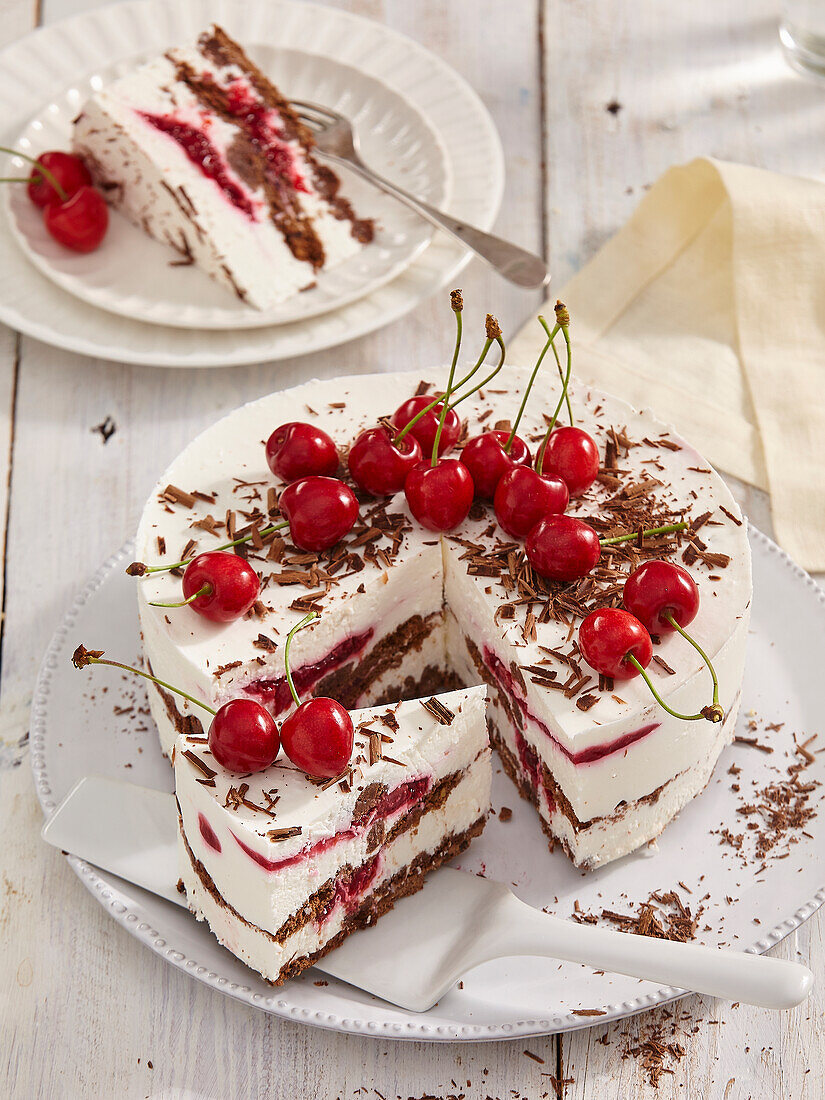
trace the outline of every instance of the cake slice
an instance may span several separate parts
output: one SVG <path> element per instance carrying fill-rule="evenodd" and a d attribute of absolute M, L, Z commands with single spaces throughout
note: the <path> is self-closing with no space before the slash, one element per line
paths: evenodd
<path fill-rule="evenodd" d="M 490 806 L 491 764 L 486 721 L 486 690 L 480 687 L 354 712 L 355 745 L 349 770 L 339 780 L 313 781 L 282 757 L 269 769 L 243 778 L 227 772 L 211 757 L 205 737 L 180 735 L 173 754 L 179 815 L 181 875 L 190 908 L 228 949 L 276 985 L 296 975 L 340 943 L 352 931 L 370 924 L 392 907 L 395 900 L 420 889 L 426 873 L 459 854 L 482 829 Z"/>
<path fill-rule="evenodd" d="M 195 263 L 253 307 L 266 310 L 313 283 L 318 272 L 351 257 L 373 238 L 373 222 L 357 218 L 348 200 L 341 195 L 338 176 L 312 156 L 313 138 L 280 92 L 221 28 L 214 26 L 191 47 L 173 49 L 91 96 L 75 121 L 73 143 L 109 202 L 148 234 L 174 248 L 184 260 Z"/>

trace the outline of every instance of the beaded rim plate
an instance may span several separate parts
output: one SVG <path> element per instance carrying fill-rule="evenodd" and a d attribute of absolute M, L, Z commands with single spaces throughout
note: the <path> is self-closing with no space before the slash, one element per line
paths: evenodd
<path fill-rule="evenodd" d="M 493 805 L 512 807 L 512 820 L 502 824 L 495 815 L 457 865 L 509 882 L 523 899 L 569 917 L 577 901 L 583 911 L 628 910 L 629 900 L 644 901 L 651 892 L 676 888 L 693 911 L 702 903 L 699 940 L 750 952 L 765 952 L 806 921 L 825 902 L 825 815 L 814 816 L 803 835 L 760 873 L 744 867 L 734 850 L 720 844 L 718 830 L 735 822 L 744 793 L 773 783 L 794 757 L 793 734 L 816 731 L 820 716 L 816 690 L 825 642 L 825 592 L 766 536 L 750 528 L 754 575 L 754 603 L 739 733 L 745 733 L 750 713 L 759 715 L 759 739 L 773 749 L 772 755 L 738 743 L 725 750 L 708 787 L 668 826 L 655 846 L 590 873 L 578 872 L 559 850 L 551 854 L 532 808 L 520 800 L 504 774 L 494 776 Z M 216 942 L 207 928 L 183 910 L 68 855 L 69 864 L 100 905 L 131 934 L 176 967 L 225 994 L 282 1017 L 344 1032 L 429 1041 L 472 1041 L 554 1033 L 619 1019 L 677 998 L 683 991 L 543 959 L 500 960 L 476 969 L 426 1014 L 407 1013 L 335 980 L 316 987 L 313 970 L 282 987 L 272 988 Z M 134 582 L 122 572 L 133 551 L 129 544 L 110 558 L 80 593 L 51 641 L 41 668 L 32 706 L 31 755 L 36 791 L 47 816 L 83 774 L 96 773 L 170 790 L 172 774 L 158 747 L 152 722 L 112 716 L 118 692 L 110 679 L 108 693 L 93 690 L 70 666 L 70 655 L 80 640 L 128 659 L 139 651 Z M 825 783 L 825 753 L 815 754 L 804 778 Z M 734 794 L 727 768 L 734 762 L 741 770 L 735 780 L 743 795 Z"/>

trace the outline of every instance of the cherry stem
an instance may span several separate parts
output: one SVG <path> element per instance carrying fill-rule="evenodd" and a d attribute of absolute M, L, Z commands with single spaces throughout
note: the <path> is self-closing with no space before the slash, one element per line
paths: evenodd
<path fill-rule="evenodd" d="M 44 179 L 53 187 L 62 202 L 66 202 L 69 197 L 57 180 L 55 176 L 36 159 L 18 150 L 13 149 L 4 146 L 0 146 L 0 152 L 19 157 L 35 166 Z M 13 180 L 0 180 L 0 182 L 10 182 Z M 21 179 L 20 182 L 28 182 L 30 181 Z M 32 182 L 40 182 L 38 179 Z M 14 181 L 18 180 L 15 176 Z"/>
<path fill-rule="evenodd" d="M 423 408 L 396 434 L 394 442 L 397 446 L 402 439 L 414 426 L 423 417 L 445 399 L 445 395 L 441 394 L 433 399 L 430 403 Z M 453 386 L 453 392 L 459 391 L 475 374 L 484 362 L 495 337 L 487 340 L 477 361 L 470 371 Z M 449 407 L 453 408 L 457 401 Z"/>
<path fill-rule="evenodd" d="M 294 685 L 289 659 L 290 650 L 293 637 L 296 633 L 320 617 L 317 612 L 310 612 L 293 627 L 288 633 L 285 645 L 284 656 L 285 673 L 289 689 L 296 706 L 301 706 L 301 701 Z"/>
<path fill-rule="evenodd" d="M 432 467 L 437 464 L 439 445 L 444 423 L 447 415 L 450 395 L 453 390 L 455 371 L 460 351 L 463 327 L 462 310 L 456 307 L 455 297 L 453 308 L 456 321 L 456 337 L 452 361 L 438 424 L 434 439 L 431 461 Z M 459 297 L 458 304 L 462 304 Z"/>
<path fill-rule="evenodd" d="M 200 596 L 212 594 L 213 586 L 207 581 L 199 590 L 189 597 L 181 601 L 171 602 L 153 601 L 149 601 L 149 606 L 176 608 L 186 606 L 190 604 Z"/>
<path fill-rule="evenodd" d="M 217 714 L 216 710 L 205 703 L 182 690 L 152 675 L 122 663 L 107 659 L 95 657 L 85 654 L 83 658 L 83 664 L 75 667 L 83 667 L 87 664 L 107 665 L 126 671 L 150 681 L 164 688 L 202 708 L 214 716 Z"/>
<path fill-rule="evenodd" d="M 599 540 L 601 546 L 607 546 L 614 545 L 633 540 L 639 536 L 644 537 L 668 534 L 686 529 L 688 525 L 685 521 L 656 528 L 642 530 L 608 538 Z"/>
<path fill-rule="evenodd" d="M 540 322 L 549 336 L 551 344 L 555 333 L 559 328 L 562 332 L 565 340 L 567 353 L 566 370 L 562 380 L 562 390 L 553 414 L 537 454 L 536 467 L 536 472 L 541 475 L 547 445 L 558 418 L 562 405 L 567 401 L 571 424 L 573 423 L 572 411 L 568 396 L 568 388 L 572 370 L 572 351 L 569 336 L 569 318 L 566 308 L 561 302 L 557 302 L 555 309 L 557 320 L 557 324 L 552 335 L 546 322 L 543 317 L 539 317 Z M 561 373 L 561 365 L 553 345 L 554 353 Z"/>
<path fill-rule="evenodd" d="M 188 565 L 194 557 L 162 566 L 145 566 L 141 563 L 133 563 L 125 572 L 139 576 L 182 568 Z M 211 552 L 219 552 L 249 542 L 253 537 L 253 531 L 246 535 L 213 548 Z M 287 526 L 289 521 L 285 520 L 258 531 L 258 536 L 264 537 Z M 142 567 L 135 570 L 135 566 Z M 179 606 L 171 604 L 169 606 Z"/>
<path fill-rule="evenodd" d="M 712 706 L 719 707 L 718 690 L 718 679 L 712 662 L 701 646 L 677 623 L 671 612 L 665 611 L 661 614 L 672 627 L 676 631 L 692 646 L 701 657 L 711 674 L 713 687 Z"/>
<path fill-rule="evenodd" d="M 550 334 L 540 354 L 533 370 L 516 417 L 504 448 L 505 452 L 509 454 L 519 425 L 526 407 L 533 384 L 548 350 L 552 345 L 555 355 L 555 347 L 553 343 L 553 338 L 559 330 L 558 324 Z M 539 320 L 547 333 L 548 330 L 543 317 L 539 316 Z M 556 354 L 559 370 L 561 376 L 561 366 Z"/>
<path fill-rule="evenodd" d="M 723 720 L 724 714 L 718 704 L 707 708 L 697 714 L 687 715 L 678 712 L 669 707 L 661 697 L 641 664 L 632 653 L 627 653 L 623 659 L 635 667 L 643 678 L 656 700 L 666 712 L 678 719 L 686 721 L 706 720 L 717 723 Z"/>
<path fill-rule="evenodd" d="M 551 344 L 558 371 L 559 377 L 563 387 L 564 398 L 567 410 L 570 426 L 573 426 L 574 422 L 572 407 L 567 387 L 569 380 L 565 381 L 565 372 L 562 366 L 555 344 L 551 340 Z M 558 324 L 554 330 L 553 336 L 561 328 Z"/>
<path fill-rule="evenodd" d="M 499 325 L 495 318 L 488 314 L 486 320 L 487 339 L 481 354 L 473 370 L 456 386 L 456 390 L 473 377 L 484 362 L 493 342 L 498 344 L 500 351 L 499 361 L 492 371 L 480 382 L 471 389 L 451 403 L 449 407 L 451 411 L 458 405 L 488 384 L 501 370 L 505 362 L 506 350 Z"/>

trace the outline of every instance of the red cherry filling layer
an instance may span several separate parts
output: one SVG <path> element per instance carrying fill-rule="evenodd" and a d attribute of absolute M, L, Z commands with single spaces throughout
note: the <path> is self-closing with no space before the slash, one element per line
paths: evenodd
<path fill-rule="evenodd" d="M 321 660 L 298 667 L 292 673 L 294 684 L 299 695 L 304 695 L 327 674 L 333 671 L 363 651 L 373 636 L 375 630 L 371 628 L 364 633 L 350 636 L 338 644 Z M 248 694 L 253 695 L 270 704 L 275 715 L 280 714 L 290 706 L 291 695 L 286 675 L 275 679 L 261 678 L 250 683 L 244 689 Z"/>

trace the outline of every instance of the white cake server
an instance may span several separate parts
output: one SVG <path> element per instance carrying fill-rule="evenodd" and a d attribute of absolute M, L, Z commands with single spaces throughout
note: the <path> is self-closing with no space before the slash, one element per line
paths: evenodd
<path fill-rule="evenodd" d="M 776 1009 L 788 1009 L 806 999 L 813 985 L 811 970 L 800 964 L 751 953 L 726 951 L 696 944 L 654 939 L 577 923 L 545 914 L 520 901 L 505 885 L 444 867 L 429 876 L 423 891 L 402 900 L 372 928 L 352 934 L 344 943 L 316 964 L 317 969 L 411 1011 L 427 1011 L 469 970 L 488 960 L 517 956 L 551 957 L 714 996 Z M 186 903 L 177 890 L 176 808 L 173 795 L 93 775 L 79 781 L 45 824 L 41 834 L 47 842 L 182 906 Z"/>

